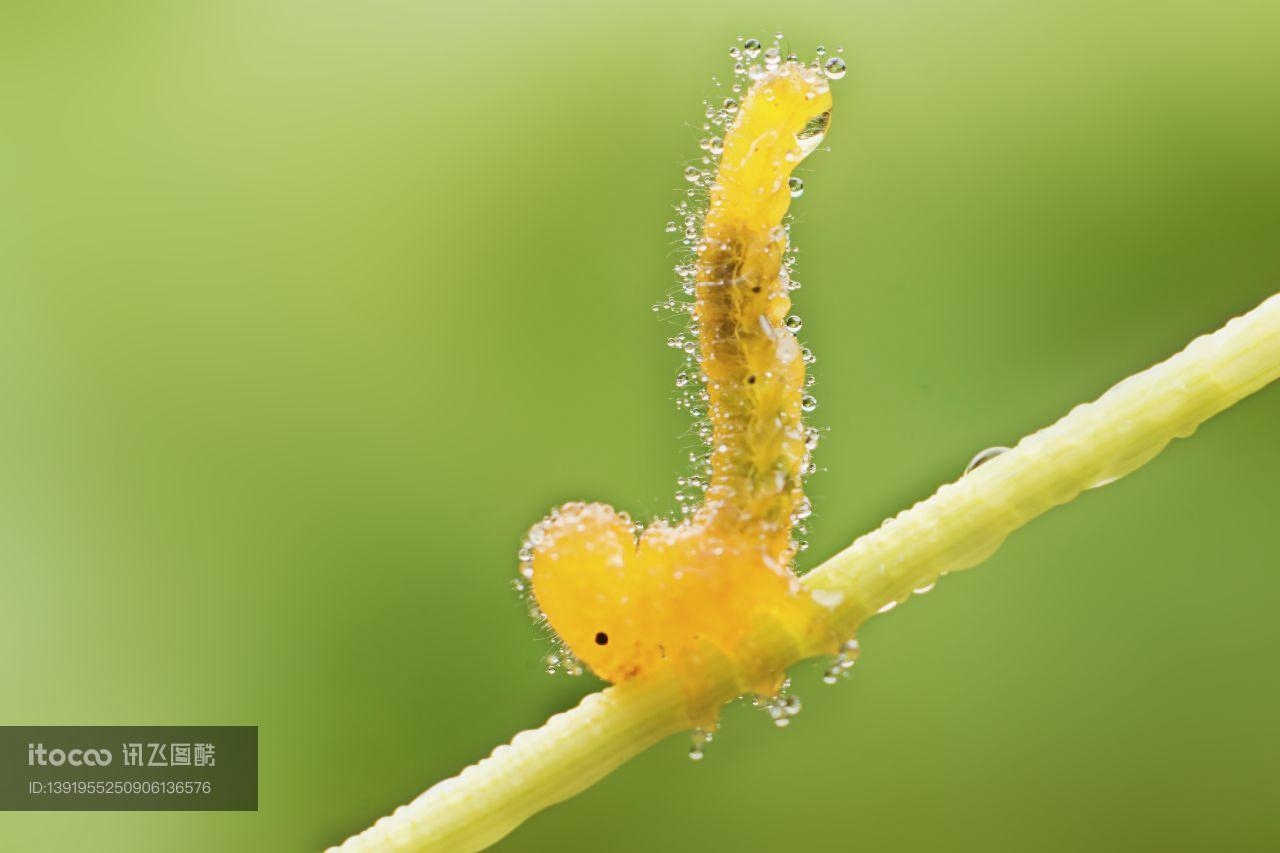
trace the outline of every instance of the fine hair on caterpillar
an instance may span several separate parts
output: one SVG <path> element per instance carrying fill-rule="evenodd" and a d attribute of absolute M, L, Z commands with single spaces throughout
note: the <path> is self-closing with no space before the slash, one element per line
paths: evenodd
<path fill-rule="evenodd" d="M 827 636 L 826 604 L 803 590 L 794 571 L 793 529 L 810 511 L 802 486 L 817 435 L 803 423 L 814 403 L 805 391 L 808 353 L 797 341 L 798 318 L 791 316 L 789 234 L 782 221 L 802 185 L 791 172 L 821 141 L 832 115 L 829 79 L 843 75 L 843 67 L 782 57 L 775 44 L 759 65 L 739 66 L 733 97 L 708 108 L 708 132 L 724 131 L 703 142 L 705 170 L 690 165 L 684 177 L 706 193 L 705 211 L 678 205 L 692 258 L 676 267 L 690 296 L 691 331 L 670 341 L 696 360 L 677 380 L 692 415 L 705 417 L 698 434 L 710 444 L 704 467 L 680 485 L 705 489 L 701 505 L 686 506 L 683 521 L 657 520 L 642 529 L 625 514 L 601 503 L 566 503 L 532 528 L 521 554 L 521 585 L 528 581 L 537 609 L 557 634 L 563 650 L 606 681 L 621 682 L 659 667 L 675 667 L 692 696 L 705 663 L 719 658 L 730 661 L 741 691 L 772 696 L 782 684 L 782 670 L 754 652 L 752 638 L 783 635 L 795 646 L 836 649 L 837 638 Z"/>

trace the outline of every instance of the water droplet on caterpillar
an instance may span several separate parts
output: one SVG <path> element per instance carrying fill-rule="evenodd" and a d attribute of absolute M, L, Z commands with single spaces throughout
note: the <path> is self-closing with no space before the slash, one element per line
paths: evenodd
<path fill-rule="evenodd" d="M 984 450 L 973 457 L 966 467 L 964 473 L 967 474 L 989 461 L 1009 451 L 1011 448 L 1000 446 L 995 446 Z"/>
<path fill-rule="evenodd" d="M 804 395 L 801 400 L 801 409 L 805 412 L 813 412 L 817 407 L 818 403 L 816 398 L 812 395 Z"/>
<path fill-rule="evenodd" d="M 802 156 L 807 156 L 820 145 L 830 124 L 831 112 L 827 111 L 810 120 L 796 136 Z"/>
<path fill-rule="evenodd" d="M 797 315 L 794 314 L 787 317 L 784 322 L 787 329 L 793 332 L 799 332 L 803 326 L 803 320 Z"/>
<path fill-rule="evenodd" d="M 781 51 L 776 47 L 770 47 L 764 51 L 764 63 L 766 68 L 770 70 L 776 69 L 781 64 Z"/>
<path fill-rule="evenodd" d="M 765 702 L 764 707 L 776 727 L 783 728 L 788 726 L 793 718 L 801 712 L 802 706 L 801 700 L 795 695 L 780 694 Z"/>
<path fill-rule="evenodd" d="M 747 59 L 755 59 L 760 55 L 762 48 L 761 42 L 754 38 L 748 38 L 743 45 L 743 52 Z"/>
<path fill-rule="evenodd" d="M 700 761 L 704 756 L 705 745 L 713 741 L 714 729 L 706 728 L 700 728 L 694 730 L 691 735 L 691 746 L 689 752 L 689 758 L 693 761 Z"/>
<path fill-rule="evenodd" d="M 791 197 L 796 198 L 801 197 L 804 192 L 804 183 L 802 179 L 798 177 L 793 176 L 789 178 L 788 184 Z"/>
<path fill-rule="evenodd" d="M 847 67 L 845 62 L 841 57 L 833 57 L 826 61 L 824 68 L 826 75 L 829 79 L 836 80 L 843 78 L 845 76 Z"/>
<path fill-rule="evenodd" d="M 812 514 L 812 505 L 809 497 L 803 497 L 797 506 L 794 513 L 794 520 L 799 521 L 809 518 Z"/>
<path fill-rule="evenodd" d="M 702 178 L 702 172 L 697 167 L 689 166 L 684 171 L 684 176 L 685 180 L 691 183 L 696 183 Z"/>

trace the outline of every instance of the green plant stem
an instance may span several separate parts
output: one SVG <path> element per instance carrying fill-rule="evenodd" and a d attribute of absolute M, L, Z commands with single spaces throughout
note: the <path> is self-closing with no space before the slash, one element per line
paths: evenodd
<path fill-rule="evenodd" d="M 1176 356 L 1117 384 L 1096 401 L 1083 406 L 885 523 L 804 577 L 803 584 L 831 606 L 831 628 L 850 637 L 865 619 L 901 601 L 948 572 L 971 567 L 988 558 L 1014 529 L 1085 491 L 1109 483 L 1148 462 L 1174 438 L 1190 436 L 1199 424 L 1280 376 L 1280 297 L 1279 293 L 1216 332 L 1198 339 Z M 587 696 L 576 708 L 552 717 L 540 729 L 524 732 L 456 777 L 443 781 L 335 850 L 475 851 L 494 843 L 538 811 L 577 794 L 644 749 L 693 724 L 687 687 L 662 671 Z M 723 703 L 741 691 L 739 677 L 722 661 L 708 665 L 697 702 Z M 830 650 L 787 646 L 785 638 L 762 635 L 752 644 L 777 653 L 783 665 Z"/>

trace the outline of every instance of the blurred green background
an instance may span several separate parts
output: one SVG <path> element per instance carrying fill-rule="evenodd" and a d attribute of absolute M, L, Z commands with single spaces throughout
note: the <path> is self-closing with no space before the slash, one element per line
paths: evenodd
<path fill-rule="evenodd" d="M 594 497 L 643 514 L 666 513 L 690 438 L 672 402 L 677 361 L 649 307 L 673 286 L 674 249 L 664 231 L 715 75 L 727 76 L 733 37 L 784 31 L 792 48 L 847 47 L 828 149 L 805 162 L 806 195 L 795 204 L 803 338 L 817 352 L 819 447 L 810 565 L 952 477 L 984 446 L 1010 443 L 1280 289 L 1280 6 L 1251 2 L 652 1 L 624 6 L 582 2 L 8 2 L 0 15 L 0 723 L 220 723 L 261 725 L 261 811 L 250 814 L 0 814 L 2 850 L 306 850 L 335 842 L 597 686 L 542 671 L 547 644 L 509 587 L 521 534 L 555 502 Z M 1280 777 L 1276 534 L 1280 387 L 1227 412 L 1130 479 L 1086 496 L 1019 533 L 988 563 L 864 628 L 864 659 L 851 680 L 829 689 L 809 665 L 794 674 L 806 710 L 787 731 L 735 706 L 702 764 L 688 762 L 684 737 L 665 742 L 575 800 L 534 818 L 498 850 L 1277 850 Z"/>

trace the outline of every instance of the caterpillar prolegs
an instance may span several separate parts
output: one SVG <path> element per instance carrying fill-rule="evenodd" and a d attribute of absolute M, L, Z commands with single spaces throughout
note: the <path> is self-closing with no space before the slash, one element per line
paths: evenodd
<path fill-rule="evenodd" d="M 835 637 L 814 637 L 825 630 L 824 607 L 803 591 L 794 572 L 793 526 L 809 512 L 802 481 L 815 437 L 804 425 L 806 357 L 794 334 L 786 256 L 789 235 L 782 224 L 795 189 L 792 171 L 825 134 L 832 106 L 828 75 L 818 63 L 808 66 L 776 56 L 746 73 L 751 82 L 740 103 L 726 101 L 725 134 L 709 146 L 720 158 L 712 172 L 691 167 L 691 180 L 707 187 L 707 205 L 690 272 L 699 371 L 704 378 L 710 450 L 704 502 L 678 523 L 659 520 L 640 530 L 627 515 L 600 503 L 570 503 L 558 508 L 530 531 L 522 566 L 539 608 L 569 650 L 601 678 L 615 683 L 666 665 L 695 680 L 710 657 L 729 658 L 741 691 L 772 695 L 782 679 L 781 667 L 757 654 L 752 639 L 781 633 L 806 649 L 835 648 Z"/>

